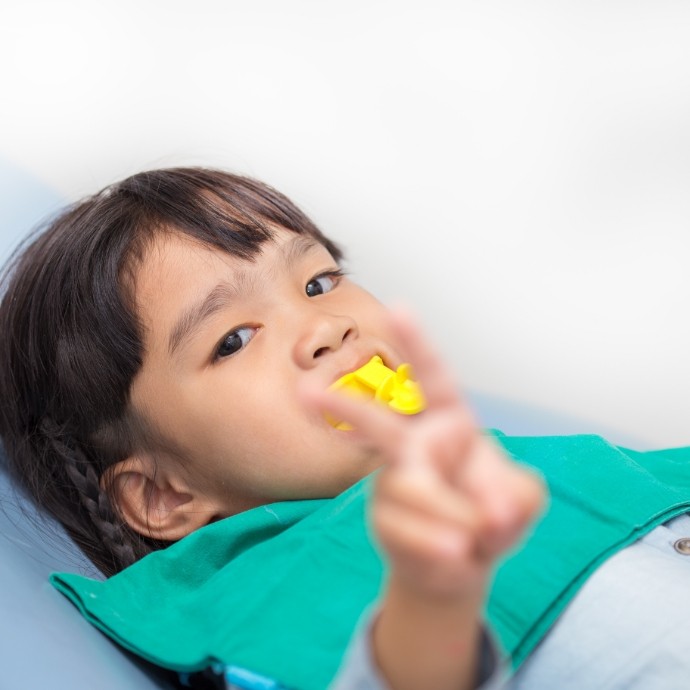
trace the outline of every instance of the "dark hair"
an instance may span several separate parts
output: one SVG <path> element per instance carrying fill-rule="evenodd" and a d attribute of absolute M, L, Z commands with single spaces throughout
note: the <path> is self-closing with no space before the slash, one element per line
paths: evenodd
<path fill-rule="evenodd" d="M 262 182 L 224 172 L 197 168 L 178 168 L 139 173 L 67 209 L 21 252 L 7 268 L 8 283 L 0 308 L 0 431 L 8 457 L 10 473 L 39 506 L 59 521 L 77 544 L 106 576 L 114 573 L 165 543 L 136 534 L 122 519 L 112 498 L 100 486 L 100 479 L 108 467 L 128 456 L 141 430 L 141 420 L 135 419 L 129 404 L 130 386 L 142 363 L 142 330 L 134 306 L 132 273 L 156 233 L 173 230 L 251 262 L 277 226 L 316 238 L 339 260 L 341 251 L 287 198 Z"/>

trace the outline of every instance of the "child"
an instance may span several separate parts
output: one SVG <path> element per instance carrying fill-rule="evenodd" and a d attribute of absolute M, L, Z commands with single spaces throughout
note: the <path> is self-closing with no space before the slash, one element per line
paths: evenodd
<path fill-rule="evenodd" d="M 172 169 L 138 174 L 69 209 L 19 257 L 0 309 L 0 389 L 3 399 L 0 428 L 14 476 L 40 506 L 59 520 L 75 541 L 106 575 L 112 575 L 151 553 L 221 519 L 276 502 L 334 497 L 380 466 L 372 502 L 372 526 L 390 561 L 390 575 L 369 638 L 375 670 L 366 669 L 368 682 L 378 672 L 390 688 L 471 688 L 486 680 L 486 670 L 478 669 L 481 612 L 491 565 L 515 541 L 539 509 L 543 492 L 533 474 L 509 462 L 491 440 L 479 433 L 443 364 L 407 316 L 389 317 L 379 302 L 341 273 L 341 251 L 281 194 L 256 181 L 206 169 Z M 419 418 L 407 418 L 325 392 L 329 385 L 378 353 L 391 368 L 411 361 L 423 386 L 429 406 Z M 352 423 L 356 431 L 339 431 L 326 421 L 326 413 Z M 358 670 L 349 666 L 338 681 L 345 684 Z"/>

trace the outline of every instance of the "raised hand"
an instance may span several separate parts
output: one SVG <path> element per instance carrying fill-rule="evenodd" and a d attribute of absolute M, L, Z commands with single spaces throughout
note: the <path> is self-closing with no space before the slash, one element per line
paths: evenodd
<path fill-rule="evenodd" d="M 391 312 L 391 326 L 425 393 L 428 408 L 417 416 L 397 415 L 383 407 L 328 392 L 317 394 L 314 401 L 319 407 L 353 424 L 358 439 L 377 448 L 385 458 L 385 464 L 377 479 L 372 514 L 376 534 L 389 557 L 396 577 L 431 596 L 453 596 L 482 586 L 494 558 L 515 542 L 543 502 L 543 486 L 533 474 L 510 461 L 494 441 L 480 431 L 468 406 L 459 393 L 453 374 L 408 314 Z"/>
<path fill-rule="evenodd" d="M 355 438 L 378 449 L 385 462 L 377 477 L 372 507 L 372 519 L 375 532 L 390 561 L 390 577 L 373 636 L 374 656 L 392 689 L 433 688 L 471 688 L 474 676 L 481 612 L 492 565 L 497 557 L 515 542 L 543 504 L 544 490 L 538 477 L 509 460 L 497 444 L 479 429 L 469 407 L 459 393 L 453 374 L 408 314 L 392 312 L 390 326 L 425 393 L 428 407 L 417 416 L 398 415 L 382 406 L 327 391 L 310 393 L 310 404 L 353 425 Z"/>

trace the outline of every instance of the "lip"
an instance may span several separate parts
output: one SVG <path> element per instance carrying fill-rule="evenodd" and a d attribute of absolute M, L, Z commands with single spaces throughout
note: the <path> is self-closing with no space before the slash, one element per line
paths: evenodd
<path fill-rule="evenodd" d="M 357 370 L 363 366 L 375 356 L 378 355 L 382 358 L 385 365 L 386 361 L 385 355 L 377 351 L 373 351 L 357 358 L 352 365 L 339 370 L 331 380 L 331 385 L 344 376 Z"/>
<path fill-rule="evenodd" d="M 345 375 L 354 372 L 370 361 L 372 357 L 377 356 L 381 357 L 384 365 L 395 372 L 404 361 L 390 348 L 381 343 L 377 343 L 375 347 L 368 349 L 360 355 L 359 355 L 348 360 L 353 363 L 349 366 L 338 369 L 335 374 L 328 383 L 333 384 Z"/>

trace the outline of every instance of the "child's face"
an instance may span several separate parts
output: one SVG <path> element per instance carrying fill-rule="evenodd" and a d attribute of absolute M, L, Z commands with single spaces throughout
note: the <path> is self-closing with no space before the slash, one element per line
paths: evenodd
<path fill-rule="evenodd" d="M 383 324 L 384 306 L 349 279 L 336 276 L 338 266 L 326 249 L 309 238 L 280 230 L 274 242 L 266 242 L 255 262 L 243 261 L 174 233 L 160 235 L 139 270 L 135 286 L 138 313 L 145 327 L 145 359 L 132 387 L 131 403 L 163 439 L 163 457 L 178 458 L 180 471 L 225 514 L 277 500 L 334 496 L 381 464 L 373 450 L 359 446 L 347 432 L 336 430 L 319 414 L 306 410 L 299 400 L 298 387 L 306 383 L 325 387 L 379 353 L 391 368 L 402 363 Z"/>

